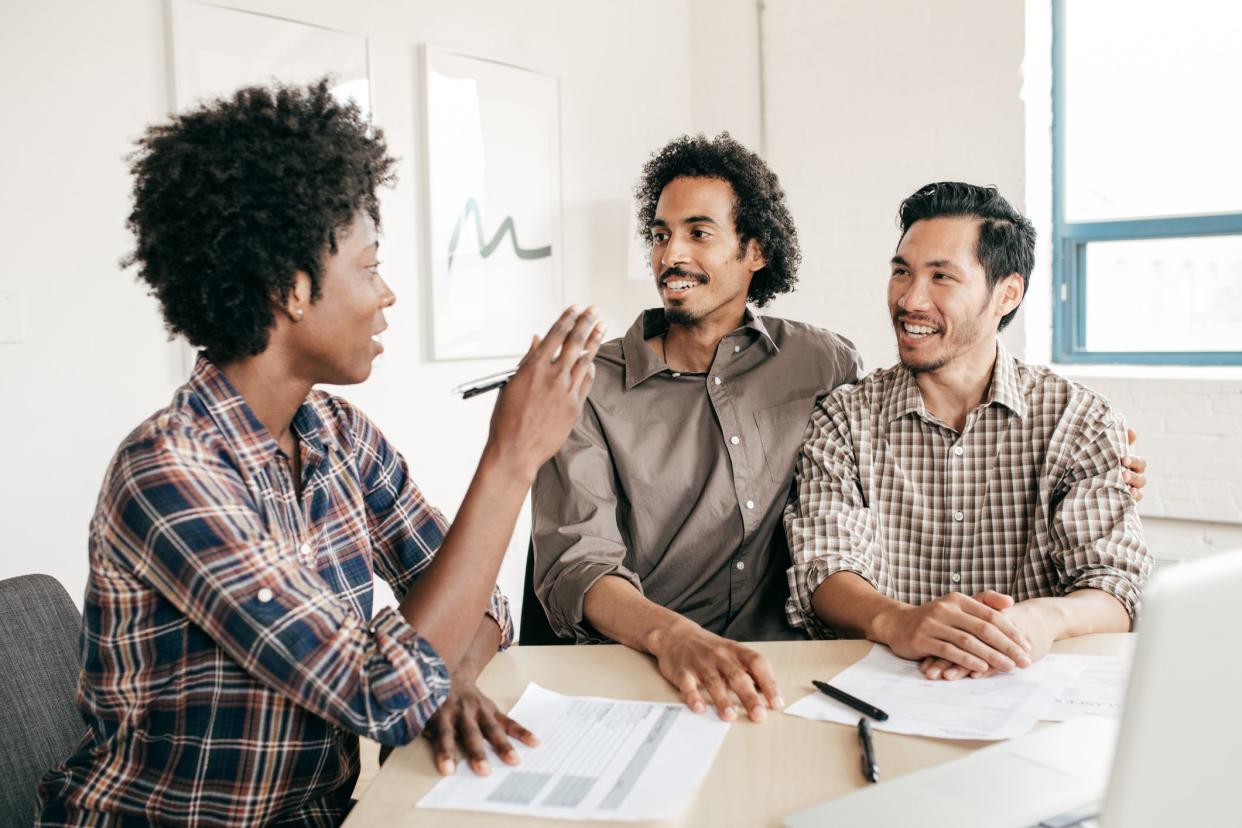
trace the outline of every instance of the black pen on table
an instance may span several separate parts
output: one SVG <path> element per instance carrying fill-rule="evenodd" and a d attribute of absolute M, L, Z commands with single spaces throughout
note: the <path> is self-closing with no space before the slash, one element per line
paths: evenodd
<path fill-rule="evenodd" d="M 821 692 L 828 696 L 877 721 L 884 721 L 888 719 L 888 714 L 882 710 L 828 684 L 817 680 L 812 680 L 812 684 Z"/>
<path fill-rule="evenodd" d="M 870 728 L 867 718 L 861 717 L 858 723 L 858 734 L 860 745 L 862 751 L 860 761 L 863 776 L 870 782 L 875 783 L 879 782 L 879 770 L 871 737 Z"/>
<path fill-rule="evenodd" d="M 453 388 L 452 393 L 461 395 L 464 400 L 477 395 L 501 388 L 518 372 L 516 368 L 467 382 Z"/>

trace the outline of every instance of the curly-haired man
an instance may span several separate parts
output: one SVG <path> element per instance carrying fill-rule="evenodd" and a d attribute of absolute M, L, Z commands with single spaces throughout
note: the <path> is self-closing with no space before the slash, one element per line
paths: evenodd
<path fill-rule="evenodd" d="M 44 775 L 37 825 L 336 825 L 344 814 L 358 770 L 358 734 L 392 745 L 411 741 L 464 694 L 471 695 L 476 667 L 512 637 L 506 600 L 493 586 L 507 542 L 536 470 L 560 446 L 579 413 L 594 372 L 590 363 L 602 337 L 593 313 L 569 309 L 533 348 L 498 400 L 482 460 L 451 529 L 425 501 L 401 455 L 357 408 L 312 386 L 357 383 L 368 378 L 394 294 L 379 274 L 376 188 L 390 178 L 392 159 L 352 106 L 339 105 L 324 81 L 307 88 L 247 88 L 148 130 L 133 159 L 135 264 L 159 301 L 169 330 L 184 335 L 203 351 L 186 385 L 122 442 L 106 474 L 91 527 L 78 699 L 87 728 L 75 753 Z M 371 614 L 374 573 L 389 581 L 401 605 Z M 526 734 L 489 706 L 478 725 L 490 735 L 500 722 L 519 738 Z"/>
<path fill-rule="evenodd" d="M 777 178 L 762 160 L 725 133 L 713 139 L 684 136 L 651 157 L 636 190 L 640 226 L 646 238 L 663 308 L 644 312 L 623 337 L 600 346 L 596 381 L 582 416 L 562 450 L 539 472 L 534 491 L 534 583 L 555 633 L 582 641 L 612 639 L 656 656 L 661 670 L 695 710 L 713 703 L 725 718 L 735 717 L 730 689 L 753 718 L 762 718 L 766 706 L 779 705 L 779 693 L 765 658 L 736 641 L 805 637 L 784 621 L 788 556 L 780 527 L 797 449 L 816 398 L 857 377 L 859 362 L 851 342 L 812 325 L 754 315 L 746 303 L 762 306 L 793 287 L 800 258 L 797 234 Z"/>

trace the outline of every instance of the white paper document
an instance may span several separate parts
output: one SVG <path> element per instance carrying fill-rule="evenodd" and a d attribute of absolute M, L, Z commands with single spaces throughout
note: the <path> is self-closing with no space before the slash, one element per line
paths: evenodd
<path fill-rule="evenodd" d="M 1086 715 L 1120 718 L 1122 710 L 1131 661 L 1129 657 L 1068 654 L 1047 655 L 1046 659 L 1079 663 L 1083 665 L 1075 681 L 1064 690 L 1040 718 L 1049 721 L 1062 721 Z"/>
<path fill-rule="evenodd" d="M 954 739 L 994 740 L 1016 737 L 1028 732 L 1086 666 L 1078 660 L 1061 660 L 1047 657 L 1026 668 L 982 678 L 951 681 L 927 679 L 919 669 L 919 662 L 898 658 L 885 646 L 874 645 L 868 655 L 828 681 L 834 686 L 889 713 L 888 721 L 870 723 L 873 729 L 897 733 Z M 808 695 L 785 710 L 786 714 L 855 725 L 862 714 L 818 692 Z"/>
<path fill-rule="evenodd" d="M 643 702 L 561 695 L 531 683 L 509 714 L 537 734 L 541 743 L 536 749 L 514 742 L 522 762 L 515 767 L 502 763 L 488 747 L 491 776 L 476 777 L 462 761 L 455 774 L 440 781 L 416 806 L 420 808 L 473 810 L 568 819 L 629 821 L 670 819 L 686 808 L 719 749 L 730 726 L 711 713 L 695 714 L 681 703 Z"/>

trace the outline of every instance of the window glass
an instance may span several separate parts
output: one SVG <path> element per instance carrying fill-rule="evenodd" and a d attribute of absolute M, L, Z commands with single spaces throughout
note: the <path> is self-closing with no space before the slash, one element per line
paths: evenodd
<path fill-rule="evenodd" d="M 1064 221 L 1073 221 L 1242 212 L 1242 3 L 1219 0 L 1180 0 L 1174 3 L 1145 0 L 1065 0 L 1063 17 L 1064 73 L 1061 91 L 1064 103 Z"/>
<path fill-rule="evenodd" d="M 1149 352 L 1242 351 L 1242 235 L 1098 242 L 1086 245 L 1086 347 L 1088 351 Z"/>

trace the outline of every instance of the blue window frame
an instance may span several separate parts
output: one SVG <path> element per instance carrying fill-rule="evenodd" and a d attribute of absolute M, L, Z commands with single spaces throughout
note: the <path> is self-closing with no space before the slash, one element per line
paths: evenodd
<path fill-rule="evenodd" d="M 1059 363 L 1147 364 L 1172 365 L 1242 365 L 1242 350 L 1184 351 L 1093 350 L 1088 347 L 1088 248 L 1092 243 L 1155 239 L 1204 238 L 1216 236 L 1242 236 L 1242 213 L 1230 213 L 1109 220 L 1071 221 L 1066 220 L 1066 119 L 1065 90 L 1067 81 L 1065 45 L 1066 4 L 1074 0 L 1052 0 L 1053 26 L 1052 50 L 1053 168 L 1053 360 Z"/>

